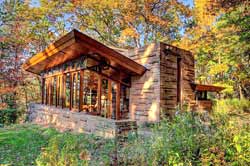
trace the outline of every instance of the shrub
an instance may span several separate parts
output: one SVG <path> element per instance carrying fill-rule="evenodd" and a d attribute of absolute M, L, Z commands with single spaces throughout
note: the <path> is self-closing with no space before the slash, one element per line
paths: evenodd
<path fill-rule="evenodd" d="M 138 165 L 190 165 L 199 163 L 198 158 L 199 160 L 200 150 L 202 145 L 204 134 L 206 129 L 199 119 L 191 113 L 186 113 L 178 115 L 172 121 L 166 120 L 158 125 L 154 130 L 150 138 L 135 138 L 129 141 L 128 145 L 123 148 L 120 153 L 121 162 L 131 165 L 131 164 Z"/>
<path fill-rule="evenodd" d="M 127 144 L 119 151 L 120 163 L 123 165 L 154 165 L 152 166 L 161 165 L 199 165 L 250 165 L 250 142 L 249 144 L 250 136 L 250 128 L 249 124 L 238 124 L 233 121 L 229 115 L 216 112 L 209 118 L 206 114 L 202 114 L 189 112 L 185 112 L 174 117 L 172 121 L 166 120 L 162 122 L 154 129 L 150 138 L 146 138 L 133 136 L 129 139 Z"/>
<path fill-rule="evenodd" d="M 0 110 L 0 124 L 2 124 L 2 126 L 5 125 L 7 125 L 15 123 L 18 117 L 18 111 L 15 109 L 5 108 L 7 109 Z"/>
<path fill-rule="evenodd" d="M 220 113 L 215 113 L 211 122 L 211 136 L 205 136 L 208 141 L 208 145 L 202 150 L 202 154 L 201 159 L 203 165 L 209 165 L 213 164 L 218 165 L 250 165 L 250 142 L 249 144 L 250 136 L 250 126 L 247 122 L 246 124 L 239 123 L 230 116 L 226 114 Z"/>
<path fill-rule="evenodd" d="M 63 133 L 57 135 L 49 140 L 48 146 L 44 148 L 41 154 L 36 160 L 37 165 L 46 166 L 60 166 L 69 165 L 73 166 L 82 165 L 110 165 L 112 162 L 112 154 L 114 154 L 114 142 L 111 140 L 107 140 L 98 138 L 91 135 L 77 134 L 67 133 Z"/>
<path fill-rule="evenodd" d="M 246 99 L 242 99 L 240 100 L 236 98 L 232 99 L 228 99 L 220 100 L 216 101 L 216 105 L 214 107 L 214 111 L 219 112 L 223 112 L 231 114 L 239 114 L 245 112 L 250 113 L 250 101 Z"/>

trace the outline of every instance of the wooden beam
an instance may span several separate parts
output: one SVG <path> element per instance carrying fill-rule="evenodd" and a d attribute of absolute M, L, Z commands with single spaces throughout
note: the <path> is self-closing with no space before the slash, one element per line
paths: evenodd
<path fill-rule="evenodd" d="M 138 63 L 132 60 L 116 51 L 112 49 L 93 39 L 85 35 L 78 31 L 74 30 L 75 31 L 76 41 L 80 43 L 85 47 L 92 51 L 93 52 L 97 53 L 108 59 L 117 63 L 127 69 L 139 75 L 142 75 L 146 70 L 146 68 Z"/>
<path fill-rule="evenodd" d="M 37 64 L 50 56 L 51 56 L 55 53 L 58 52 L 63 49 L 66 48 L 71 45 L 75 42 L 74 32 L 72 30 L 71 32 L 61 38 L 54 43 L 49 45 L 49 47 L 44 50 L 44 51 L 37 54 L 29 59 L 28 59 L 26 63 L 22 65 L 22 68 L 26 70 L 30 67 L 35 65 L 36 64 Z"/>
<path fill-rule="evenodd" d="M 39 74 L 40 72 L 58 65 L 70 60 L 78 57 L 85 53 L 91 52 L 100 54 L 103 57 L 113 62 L 130 72 L 136 75 L 142 75 L 146 71 L 145 67 L 132 60 L 116 51 L 89 37 L 83 34 L 76 30 L 73 30 L 57 41 L 42 52 L 37 54 L 31 58 L 24 64 L 23 64 L 22 68 L 26 70 L 34 73 Z"/>
<path fill-rule="evenodd" d="M 41 87 L 42 91 L 42 102 L 40 103 L 45 104 L 45 100 L 44 102 L 45 98 L 44 99 L 45 86 L 45 78 L 42 78 L 42 89 Z"/>
<path fill-rule="evenodd" d="M 49 88 L 50 90 L 50 83 L 49 85 L 50 79 L 48 78 L 46 78 L 46 105 L 49 105 L 49 101 L 50 99 L 49 95 L 50 93 Z"/>
<path fill-rule="evenodd" d="M 61 77 L 57 76 L 55 77 L 56 79 L 56 100 L 55 98 L 56 102 L 55 101 L 56 108 L 59 104 L 59 101 L 58 103 L 59 99 L 59 80 L 60 82 L 59 78 Z"/>
<path fill-rule="evenodd" d="M 82 107 L 83 103 L 82 105 L 83 101 L 83 83 L 84 79 L 83 81 L 84 77 L 84 70 L 81 70 L 80 73 L 80 86 L 79 90 L 80 88 L 79 95 L 79 111 L 82 111 Z"/>
<path fill-rule="evenodd" d="M 70 73 L 70 110 L 72 110 L 73 106 L 73 93 L 74 95 L 73 91 L 74 91 L 73 87 L 74 73 Z"/>
<path fill-rule="evenodd" d="M 119 82 L 124 85 L 128 87 L 131 87 L 131 85 L 122 81 L 121 79 L 115 76 L 113 76 L 111 77 L 106 74 L 102 73 L 98 73 L 95 71 L 87 69 L 85 69 L 83 70 L 88 70 L 92 72 L 94 72 L 98 74 L 104 76 L 102 77 L 106 77 L 108 79 L 115 80 L 113 81 Z M 45 75 L 44 78 L 48 78 L 60 75 L 63 73 L 63 74 L 77 72 L 77 71 L 81 71 L 82 69 L 77 69 L 73 70 L 67 71 L 60 72 L 62 71 L 59 71 L 50 75 Z M 116 74 L 119 75 L 119 73 Z"/>

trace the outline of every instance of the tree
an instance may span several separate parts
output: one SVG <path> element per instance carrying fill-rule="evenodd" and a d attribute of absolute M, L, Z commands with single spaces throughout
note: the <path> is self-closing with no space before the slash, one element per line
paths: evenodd
<path fill-rule="evenodd" d="M 249 5 L 246 0 L 245 2 L 239 0 L 237 4 L 236 1 L 230 2 L 223 1 L 223 4 L 216 1 L 195 1 L 194 17 L 186 31 L 185 35 L 177 45 L 193 51 L 196 57 L 196 75 L 199 82 L 207 84 L 216 84 L 228 87 L 225 91 L 228 96 L 248 97 L 250 96 L 249 85 L 250 76 L 249 75 L 249 32 L 250 28 L 248 23 L 249 21 Z"/>

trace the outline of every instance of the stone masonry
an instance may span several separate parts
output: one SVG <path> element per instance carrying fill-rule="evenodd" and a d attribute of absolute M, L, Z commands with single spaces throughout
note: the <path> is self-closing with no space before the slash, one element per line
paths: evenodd
<path fill-rule="evenodd" d="M 53 106 L 48 106 L 40 104 L 30 104 L 29 109 L 29 121 L 33 123 L 45 126 L 51 126 L 61 131 L 70 131 L 80 133 L 91 133 L 103 137 L 107 138 L 111 138 L 119 136 L 126 136 L 128 133 L 128 131 L 136 131 L 137 127 L 135 121 L 131 120 L 117 120 L 107 119 L 103 117 L 89 115 L 85 113 L 81 112 L 73 112 L 66 109 L 57 108 Z"/>
<path fill-rule="evenodd" d="M 163 43 L 153 43 L 143 48 L 124 51 L 120 52 L 140 64 L 144 66 L 148 69 L 143 76 L 134 76 L 131 78 L 130 99 L 130 118 L 137 121 L 139 124 L 147 122 L 157 122 L 161 119 L 161 115 L 172 115 L 175 111 L 178 104 L 182 105 L 186 104 L 190 105 L 194 99 L 194 93 L 191 87 L 191 84 L 194 83 L 195 76 L 194 71 L 194 58 L 191 52 Z M 181 98 L 181 102 L 177 104 L 177 58 L 181 58 Z"/>

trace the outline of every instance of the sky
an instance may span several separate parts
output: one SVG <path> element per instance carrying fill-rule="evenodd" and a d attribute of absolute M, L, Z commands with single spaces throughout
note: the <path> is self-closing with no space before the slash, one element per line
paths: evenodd
<path fill-rule="evenodd" d="M 190 5 L 188 6 L 192 7 L 194 6 L 194 4 L 193 0 L 179 0 L 182 2 L 186 5 Z"/>

